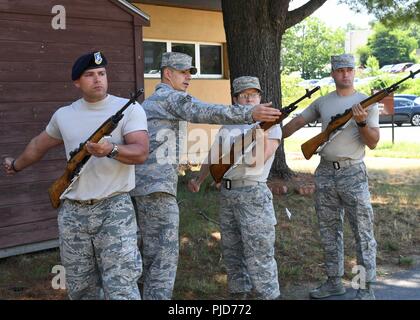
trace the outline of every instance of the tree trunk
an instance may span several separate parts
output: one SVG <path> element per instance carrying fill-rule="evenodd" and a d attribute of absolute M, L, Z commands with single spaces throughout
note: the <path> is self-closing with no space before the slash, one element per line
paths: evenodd
<path fill-rule="evenodd" d="M 237 77 L 246 75 L 258 77 L 263 91 L 262 101 L 271 101 L 276 108 L 281 108 L 280 59 L 281 38 L 286 29 L 286 21 L 288 10 L 288 1 L 268 0 L 222 0 L 222 5 L 224 24 L 227 40 L 228 56 L 233 58 L 229 59 L 230 76 L 231 82 Z M 292 173 L 286 162 L 284 150 L 283 141 L 276 154 L 270 175 L 289 179 Z"/>

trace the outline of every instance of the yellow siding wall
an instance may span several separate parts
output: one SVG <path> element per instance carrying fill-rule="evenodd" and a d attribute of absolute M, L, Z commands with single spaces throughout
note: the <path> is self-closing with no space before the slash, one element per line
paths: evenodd
<path fill-rule="evenodd" d="M 143 37 L 148 38 L 170 40 L 199 41 L 225 43 L 226 41 L 223 23 L 223 17 L 221 12 L 198 10 L 170 7 L 143 4 L 139 3 L 135 3 L 140 9 L 150 15 L 150 27 L 143 27 Z"/>
<path fill-rule="evenodd" d="M 143 27 L 143 39 L 201 42 L 226 43 L 225 34 L 223 24 L 223 17 L 221 12 L 217 12 L 151 5 L 136 3 L 134 4 L 150 16 L 150 27 Z M 188 90 L 190 94 L 205 102 L 224 104 L 231 104 L 230 89 L 230 83 L 229 79 L 193 79 Z M 160 82 L 160 79 L 152 78 L 145 78 L 145 96 L 146 98 L 152 94 L 156 85 Z M 216 125 L 192 124 L 188 124 L 188 131 L 197 128 L 205 129 L 208 133 L 209 138 L 208 143 L 210 145 L 211 129 L 217 130 L 220 126 Z M 208 150 L 202 150 L 205 151 L 200 155 L 201 159 L 205 157 Z M 189 142 L 187 147 L 191 147 L 195 143 Z"/>
<path fill-rule="evenodd" d="M 217 12 L 170 7 L 163 6 L 149 5 L 139 3 L 135 3 L 140 9 L 150 15 L 150 27 L 143 27 L 143 38 L 147 39 L 166 40 L 188 41 L 201 42 L 226 43 L 225 34 L 223 24 L 223 17 L 221 12 Z M 193 79 L 189 92 L 194 96 L 206 102 L 227 104 L 231 102 L 230 93 L 230 84 L 228 79 Z M 156 79 L 145 78 L 145 92 L 146 98 L 153 93 L 155 85 L 160 81 Z"/>
<path fill-rule="evenodd" d="M 190 85 L 188 89 L 188 93 L 197 98 L 205 102 L 214 103 L 229 104 L 231 103 L 230 90 L 230 83 L 228 79 L 219 79 L 215 80 L 209 79 L 191 79 Z M 145 86 L 146 98 L 154 92 L 156 84 L 160 83 L 160 79 L 151 79 L 145 78 Z"/>

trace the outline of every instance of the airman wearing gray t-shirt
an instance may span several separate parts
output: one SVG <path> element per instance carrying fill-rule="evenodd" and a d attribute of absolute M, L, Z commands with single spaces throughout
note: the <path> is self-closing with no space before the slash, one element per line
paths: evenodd
<path fill-rule="evenodd" d="M 306 123 L 314 121 L 318 119 L 321 120 L 323 131 L 327 127 L 332 117 L 338 114 L 342 114 L 345 110 L 367 98 L 364 94 L 357 92 L 347 96 L 341 96 L 336 90 L 327 95 L 319 98 L 301 113 Z M 322 158 L 330 161 L 347 160 L 345 159 L 363 160 L 365 153 L 365 144 L 362 138 L 355 120 L 353 118 L 347 127 L 329 143 L 324 147 L 320 153 Z M 376 104 L 368 107 L 366 121 L 368 127 L 375 128 L 379 127 L 378 109 Z"/>
<path fill-rule="evenodd" d="M 78 178 L 73 180 L 71 185 L 61 196 L 62 201 L 58 214 L 59 243 L 61 259 L 61 264 L 65 267 L 66 287 L 70 299 L 124 299 L 137 300 L 141 298 L 137 283 L 142 271 L 142 260 L 137 244 L 137 228 L 134 208 L 128 193 L 135 185 L 134 164 L 141 164 L 147 159 L 149 142 L 145 112 L 137 102 L 125 110 L 121 119 L 109 138 L 97 143 L 89 141 L 83 146 L 91 156 L 82 169 Z M 64 145 L 68 160 L 69 153 L 85 141 L 109 118 L 122 108 L 128 100 L 107 94 L 108 84 L 106 69 L 107 61 L 102 52 L 91 52 L 78 58 L 72 67 L 72 79 L 74 84 L 80 91 L 82 98 L 56 111 L 44 131 L 32 139 L 23 152 L 17 158 L 6 157 L 3 162 L 4 169 L 8 175 L 13 175 L 38 161 L 53 147 Z"/>
<path fill-rule="evenodd" d="M 363 94 L 356 92 L 353 85 L 355 70 L 354 57 L 348 53 L 331 57 L 332 75 L 337 89 L 329 94 L 316 100 L 299 116 L 290 121 L 283 129 L 283 137 L 286 138 L 310 122 L 320 119 L 324 131 L 333 116 L 341 114 L 347 109 L 351 108 L 353 116 L 347 126 L 320 151 L 321 161 L 315 172 L 315 181 L 316 189 L 315 198 L 316 202 L 315 207 L 319 221 L 321 240 L 324 248 L 326 271 L 328 278 L 322 285 L 310 292 L 310 297 L 316 299 L 345 294 L 345 289 L 342 284 L 341 279 L 344 273 L 343 232 L 343 223 L 344 213 L 348 214 L 349 219 L 356 241 L 357 263 L 364 268 L 366 275 L 366 287 L 361 286 L 354 299 L 375 299 L 371 283 L 375 281 L 376 275 L 376 243 L 373 232 L 373 212 L 370 200 L 366 167 L 363 161 L 366 145 L 371 149 L 375 148 L 379 140 L 379 116 L 377 106 L 373 105 L 364 110 L 359 103 L 367 97 Z"/>

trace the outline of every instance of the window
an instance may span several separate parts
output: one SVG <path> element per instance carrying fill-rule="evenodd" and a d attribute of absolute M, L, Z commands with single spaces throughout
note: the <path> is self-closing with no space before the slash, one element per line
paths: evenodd
<path fill-rule="evenodd" d="M 160 69 L 161 57 L 162 53 L 166 52 L 166 43 L 160 42 L 144 42 L 144 73 L 147 74 L 160 74 Z"/>
<path fill-rule="evenodd" d="M 212 45 L 200 45 L 200 65 L 202 74 L 221 74 L 222 66 L 221 47 Z"/>
<path fill-rule="evenodd" d="M 192 65 L 195 66 L 196 66 L 195 59 L 195 45 L 193 44 L 174 43 L 173 43 L 171 45 L 171 51 L 174 52 L 178 52 L 182 53 L 187 54 L 192 57 Z"/>
<path fill-rule="evenodd" d="M 396 101 L 396 106 L 394 107 L 399 108 L 411 107 L 413 104 L 413 102 L 407 100 L 407 101 L 405 100 L 401 100 L 403 101 Z"/>
<path fill-rule="evenodd" d="M 146 78 L 155 78 L 160 77 L 160 66 L 162 53 L 167 52 L 180 52 L 188 54 L 193 58 L 192 63 L 197 69 L 197 74 L 192 76 L 195 78 L 223 78 L 222 44 L 195 43 L 166 41 L 144 40 L 144 73 Z"/>

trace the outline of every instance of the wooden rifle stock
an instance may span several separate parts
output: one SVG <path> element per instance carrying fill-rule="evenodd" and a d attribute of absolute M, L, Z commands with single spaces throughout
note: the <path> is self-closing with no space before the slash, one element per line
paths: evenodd
<path fill-rule="evenodd" d="M 242 149 L 242 155 L 244 152 L 244 146 L 246 138 L 244 133 L 235 140 L 230 149 L 229 154 L 220 156 L 217 163 L 213 164 L 209 166 L 210 173 L 216 183 L 220 183 L 222 181 L 223 177 L 227 171 L 231 168 L 234 163 L 235 158 L 235 154 L 239 151 L 238 146 Z M 306 98 L 310 98 L 313 93 L 314 93 L 321 88 L 318 86 L 310 91 L 306 89 L 306 94 L 295 101 L 286 107 L 279 109 L 282 113 L 278 120 L 271 122 L 263 122 L 251 129 L 255 131 L 258 127 L 264 130 L 268 130 L 274 125 L 281 123 L 284 119 L 288 117 L 290 113 L 294 111 L 298 106 L 297 104 Z M 219 149 L 219 154 L 221 154 L 220 147 Z M 254 132 L 252 132 L 252 133 L 254 137 Z"/>
<path fill-rule="evenodd" d="M 86 143 L 89 141 L 97 144 L 104 136 L 110 135 L 117 126 L 119 122 L 123 117 L 123 113 L 131 104 L 135 103 L 137 98 L 145 91 L 140 88 L 118 112 L 106 120 L 86 141 L 80 144 L 78 148 L 70 152 L 70 158 L 67 163 L 65 170 L 62 176 L 53 182 L 53 184 L 49 187 L 48 191 L 51 203 L 54 208 L 58 208 L 60 204 L 60 197 L 70 185 L 73 179 L 77 178 L 84 164 L 88 161 L 91 156 L 86 149 Z"/>
<path fill-rule="evenodd" d="M 327 143 L 331 134 L 338 129 L 347 123 L 353 116 L 351 107 L 342 114 L 334 116 L 324 131 L 310 139 L 301 145 L 301 149 L 304 156 L 308 161 L 312 156 L 322 144 Z M 376 93 L 371 96 L 360 102 L 360 104 L 363 108 L 367 108 L 371 105 L 378 102 L 384 98 L 397 89 L 400 84 L 408 79 L 413 78 L 416 74 L 420 72 L 420 69 L 414 72 L 411 71 L 409 76 L 406 77 L 386 88 Z"/>

